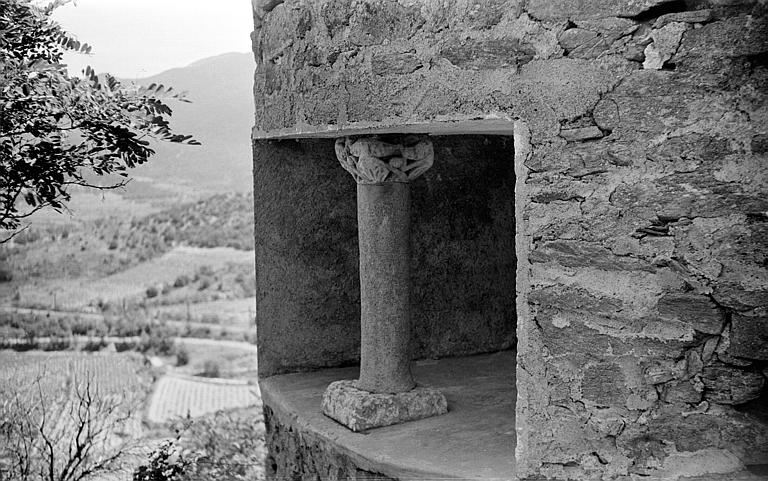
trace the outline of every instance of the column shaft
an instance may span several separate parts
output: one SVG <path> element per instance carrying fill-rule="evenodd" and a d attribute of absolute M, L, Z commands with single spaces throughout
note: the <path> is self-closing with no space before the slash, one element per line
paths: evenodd
<path fill-rule="evenodd" d="M 447 401 L 440 391 L 422 386 L 416 388 L 410 371 L 412 327 L 410 313 L 410 182 L 432 166 L 434 154 L 432 143 L 426 139 L 405 137 L 402 144 L 385 142 L 377 138 L 337 139 L 335 146 L 339 162 L 355 178 L 357 184 L 361 312 L 361 362 L 359 380 L 339 380 L 330 384 L 323 395 L 322 412 L 354 431 L 359 431 L 447 413 Z"/>
<path fill-rule="evenodd" d="M 357 184 L 361 301 L 361 364 L 358 385 L 360 389 L 376 393 L 395 393 L 408 391 L 415 386 L 410 370 L 411 353 L 410 278 L 410 184 L 393 182 L 381 184 Z"/>

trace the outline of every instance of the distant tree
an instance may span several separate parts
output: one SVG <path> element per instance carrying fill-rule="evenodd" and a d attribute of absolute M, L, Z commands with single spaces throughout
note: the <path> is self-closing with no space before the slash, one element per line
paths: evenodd
<path fill-rule="evenodd" d="M 122 469 L 121 461 L 132 451 L 128 441 L 122 441 L 119 435 L 131 422 L 134 412 L 134 399 L 115 394 L 107 395 L 99 392 L 92 378 L 88 376 L 81 382 L 74 381 L 70 392 L 64 395 L 51 386 L 46 386 L 44 372 L 27 385 L 4 385 L 0 398 L 0 481 L 18 480 L 53 481 L 77 481 L 96 478 Z"/>
<path fill-rule="evenodd" d="M 152 138 L 177 143 L 200 144 L 190 136 L 173 134 L 167 119 L 173 112 L 164 102 L 170 99 L 186 101 L 183 96 L 162 85 L 153 84 L 146 87 L 124 86 L 110 74 L 98 75 L 89 67 L 84 70 L 84 77 L 70 77 L 62 60 L 65 51 L 89 53 L 91 48 L 63 31 L 50 17 L 54 9 L 71 0 L 56 0 L 44 7 L 32 0 L 0 0 L 0 229 L 8 232 L 0 237 L 1 244 L 25 228 L 21 223 L 33 213 L 43 208 L 65 209 L 70 197 L 68 190 L 72 185 L 100 189 L 112 189 L 125 185 L 125 180 L 98 184 L 91 179 L 106 174 L 117 174 L 127 178 L 127 170 L 147 161 L 153 153 L 148 140 Z"/>

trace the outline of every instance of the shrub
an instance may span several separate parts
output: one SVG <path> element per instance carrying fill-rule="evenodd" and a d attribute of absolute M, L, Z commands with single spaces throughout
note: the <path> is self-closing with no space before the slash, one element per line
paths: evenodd
<path fill-rule="evenodd" d="M 170 355 L 175 353 L 175 346 L 173 337 L 175 333 L 171 329 L 164 326 L 151 326 L 148 331 L 141 334 L 138 348 L 141 352 L 148 353 L 152 353 L 160 355 Z"/>
<path fill-rule="evenodd" d="M 220 377 L 220 366 L 218 362 L 211 359 L 209 359 L 204 362 L 202 376 L 207 377 Z"/>
<path fill-rule="evenodd" d="M 149 463 L 138 467 L 133 473 L 132 477 L 133 481 L 180 481 L 185 479 L 184 473 L 190 468 L 190 462 L 186 460 L 178 447 L 172 441 L 166 441 L 155 451 L 150 456 Z"/>
<path fill-rule="evenodd" d="M 177 366 L 186 366 L 189 362 L 189 352 L 185 347 L 181 346 L 176 349 L 176 362 Z"/>
<path fill-rule="evenodd" d="M 13 276 L 10 270 L 2 268 L 0 268 L 0 283 L 5 282 L 10 282 L 13 278 Z"/>

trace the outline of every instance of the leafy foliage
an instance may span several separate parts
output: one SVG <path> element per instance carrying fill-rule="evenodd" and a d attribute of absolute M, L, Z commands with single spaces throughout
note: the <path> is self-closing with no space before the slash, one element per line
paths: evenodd
<path fill-rule="evenodd" d="M 188 481 L 227 480 L 260 481 L 265 479 L 264 460 L 266 455 L 265 434 L 265 427 L 260 409 L 245 408 L 218 412 L 209 416 L 195 419 L 181 419 L 174 423 L 175 439 L 163 442 L 149 457 L 149 462 L 136 469 L 133 474 L 133 481 Z"/>
<path fill-rule="evenodd" d="M 181 481 L 185 479 L 184 473 L 189 469 L 190 462 L 180 453 L 178 448 L 173 441 L 166 441 L 161 444 L 150 456 L 148 464 L 141 465 L 133 473 L 133 481 Z"/>
<path fill-rule="evenodd" d="M 147 161 L 153 153 L 148 139 L 153 138 L 176 143 L 200 144 L 189 135 L 173 134 L 166 119 L 173 112 L 164 102 L 170 99 L 186 101 L 183 96 L 162 85 L 152 84 L 146 87 L 124 86 L 111 75 L 98 75 L 89 67 L 84 70 L 84 77 L 70 77 L 62 60 L 65 51 L 90 52 L 91 47 L 68 35 L 49 17 L 54 9 L 63 2 L 59 0 L 44 8 L 38 7 L 29 0 L 0 0 L 0 228 L 18 232 L 23 220 L 37 210 L 47 207 L 62 209 L 70 198 L 68 188 L 74 185 L 105 189 L 121 186 L 124 182 L 98 185 L 89 180 L 95 176 L 114 173 L 126 177 L 127 170 Z M 30 207 L 21 209 L 23 201 Z"/>

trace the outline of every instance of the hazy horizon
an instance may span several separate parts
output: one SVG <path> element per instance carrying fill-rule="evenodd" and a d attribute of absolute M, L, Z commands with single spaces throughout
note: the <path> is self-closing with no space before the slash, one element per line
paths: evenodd
<path fill-rule="evenodd" d="M 228 0 L 224 3 L 206 0 L 78 0 L 57 9 L 53 16 L 66 31 L 93 48 L 91 55 L 69 53 L 64 56 L 71 74 L 77 74 L 88 65 L 100 73 L 109 73 L 122 78 L 140 78 L 149 77 L 173 68 L 184 67 L 202 59 L 227 53 L 251 53 L 252 14 L 250 0 Z"/>

